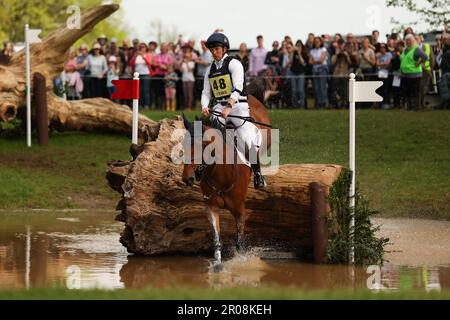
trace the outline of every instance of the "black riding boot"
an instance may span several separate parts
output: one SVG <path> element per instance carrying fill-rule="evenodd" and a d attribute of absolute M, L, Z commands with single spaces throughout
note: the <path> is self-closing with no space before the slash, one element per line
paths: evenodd
<path fill-rule="evenodd" d="M 259 159 L 259 154 L 257 158 L 257 163 L 253 164 L 251 164 L 252 169 L 254 173 L 254 185 L 255 189 L 263 189 L 266 185 L 264 178 L 261 172 L 260 162 Z"/>

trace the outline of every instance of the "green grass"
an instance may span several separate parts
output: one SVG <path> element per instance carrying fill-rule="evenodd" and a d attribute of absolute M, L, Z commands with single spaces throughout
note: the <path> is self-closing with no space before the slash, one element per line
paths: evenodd
<path fill-rule="evenodd" d="M 22 289 L 4 289 L 0 290 L 0 299 L 35 299 L 46 300 L 51 299 L 90 300 L 94 299 L 98 300 L 107 299 L 149 299 L 182 300 L 203 299 L 220 300 L 231 299 L 240 300 L 244 299 L 267 300 L 305 300 L 328 299 L 357 300 L 380 299 L 411 299 L 415 300 L 426 299 L 450 299 L 450 291 L 445 291 L 439 292 L 433 291 L 429 293 L 417 290 L 389 292 L 372 292 L 368 290 L 360 290 L 354 291 L 346 289 L 340 290 L 303 290 L 298 288 L 288 287 L 264 287 L 252 288 L 238 287 L 222 289 L 214 289 L 183 287 L 168 287 L 166 288 L 121 289 L 111 291 L 101 290 L 71 290 L 59 288 L 48 288 L 24 290 Z"/>
<path fill-rule="evenodd" d="M 371 202 L 371 206 L 386 216 L 408 216 L 450 219 L 450 113 L 446 111 L 420 112 L 408 112 L 397 110 L 357 110 L 357 177 L 361 190 Z M 104 176 L 107 159 L 128 159 L 129 138 L 125 136 L 87 133 L 57 133 L 52 135 L 49 148 L 34 145 L 31 149 L 25 148 L 25 138 L 0 138 L 0 208 L 18 208 L 41 207 L 58 208 L 96 206 L 112 207 L 118 195 L 108 189 Z M 348 166 L 348 111 L 281 110 L 269 112 L 274 126 L 280 129 L 280 163 L 334 163 Z M 146 111 L 145 114 L 155 120 L 174 116 L 174 113 Z M 195 113 L 187 112 L 192 120 Z"/>

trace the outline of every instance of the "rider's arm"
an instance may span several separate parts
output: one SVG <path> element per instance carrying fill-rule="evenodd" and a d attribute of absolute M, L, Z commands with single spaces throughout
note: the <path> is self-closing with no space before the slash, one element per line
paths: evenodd
<path fill-rule="evenodd" d="M 236 59 L 232 59 L 229 64 L 229 71 L 230 71 L 233 84 L 233 90 L 234 90 L 231 94 L 230 98 L 234 100 L 234 102 L 238 102 L 240 95 L 241 95 L 244 88 L 244 69 L 242 63 L 240 62 Z"/>
<path fill-rule="evenodd" d="M 208 67 L 205 74 L 204 81 L 203 89 L 201 99 L 201 103 L 202 109 L 208 109 L 211 98 L 211 89 L 208 76 L 209 75 L 210 67 Z"/>

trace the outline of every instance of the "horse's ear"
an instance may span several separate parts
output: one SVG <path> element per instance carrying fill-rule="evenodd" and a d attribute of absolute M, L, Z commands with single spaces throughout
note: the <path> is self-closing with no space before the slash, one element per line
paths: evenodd
<path fill-rule="evenodd" d="M 186 114 L 182 113 L 182 116 L 185 129 L 189 131 L 190 133 L 193 129 L 192 123 L 189 120 L 185 115 Z"/>

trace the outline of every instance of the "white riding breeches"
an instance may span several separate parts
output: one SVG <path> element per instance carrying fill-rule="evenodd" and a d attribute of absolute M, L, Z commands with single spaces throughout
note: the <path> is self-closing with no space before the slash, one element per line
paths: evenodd
<path fill-rule="evenodd" d="M 222 117 L 216 115 L 212 115 L 213 119 L 219 121 L 223 124 L 232 123 L 236 128 L 235 133 L 238 139 L 245 142 L 246 146 L 250 148 L 255 147 L 257 152 L 261 146 L 262 140 L 262 135 L 260 129 L 254 124 L 248 121 L 245 121 L 241 119 L 231 117 L 227 117 L 227 119 L 223 119 Z M 238 102 L 233 106 L 229 115 L 233 116 L 250 117 L 249 106 L 247 102 Z M 225 107 L 221 103 L 214 105 L 213 110 L 215 111 L 222 112 Z"/>

